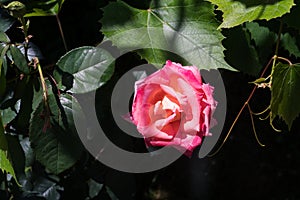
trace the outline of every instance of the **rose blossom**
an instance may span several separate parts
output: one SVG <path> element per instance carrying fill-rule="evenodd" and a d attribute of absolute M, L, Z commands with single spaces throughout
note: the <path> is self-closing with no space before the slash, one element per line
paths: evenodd
<path fill-rule="evenodd" d="M 132 108 L 132 119 L 138 130 L 144 137 L 147 146 L 173 146 L 182 151 L 184 151 L 187 156 L 191 156 L 195 147 L 201 144 L 203 137 L 210 135 L 209 130 L 212 116 L 217 104 L 212 95 L 214 88 L 208 84 L 202 83 L 200 72 L 195 66 L 186 66 L 184 67 L 180 64 L 172 62 L 168 60 L 162 69 L 135 83 L 135 93 Z"/>

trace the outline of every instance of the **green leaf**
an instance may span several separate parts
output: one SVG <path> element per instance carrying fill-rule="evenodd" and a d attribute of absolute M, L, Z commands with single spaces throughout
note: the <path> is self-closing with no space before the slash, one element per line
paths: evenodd
<path fill-rule="evenodd" d="M 30 127 L 30 138 L 31 144 L 36 155 L 36 159 L 41 162 L 44 166 L 52 172 L 58 174 L 73 166 L 82 154 L 83 148 L 77 134 L 73 119 L 73 112 L 81 112 L 79 105 L 73 97 L 67 94 L 59 96 L 60 105 L 59 106 L 53 93 L 49 93 L 48 98 L 49 105 L 51 112 L 51 116 L 47 116 L 44 109 L 45 105 L 44 101 L 42 100 L 32 116 Z M 44 126 L 47 122 L 47 117 L 50 117 L 49 125 L 52 125 L 45 130 Z"/>
<path fill-rule="evenodd" d="M 170 58 L 170 53 L 180 56 L 191 64 L 197 66 L 201 69 L 211 69 L 222 68 L 235 70 L 225 62 L 223 52 L 224 48 L 221 42 L 224 37 L 217 28 L 219 24 L 215 18 L 213 6 L 207 2 L 188 0 L 168 0 L 156 1 L 152 0 L 149 9 L 145 10 L 134 8 L 121 1 L 111 3 L 103 9 L 104 13 L 102 20 L 102 31 L 107 38 L 115 45 L 123 51 L 135 50 L 150 63 L 160 67 Z"/>
<path fill-rule="evenodd" d="M 19 177 L 19 176 L 24 174 L 25 170 L 25 155 L 19 140 L 17 136 L 7 135 L 6 137 L 8 142 L 9 156 L 13 167 L 16 175 Z"/>
<path fill-rule="evenodd" d="M 249 39 L 249 35 L 247 31 L 240 26 L 230 29 L 224 30 L 224 34 L 226 38 L 223 43 L 226 48 L 225 54 L 227 62 L 236 69 L 237 69 L 242 72 L 247 73 L 251 75 L 257 76 L 262 67 L 262 66 L 259 61 L 259 58 L 255 49 L 250 43 Z M 238 37 L 239 42 L 236 42 Z"/>
<path fill-rule="evenodd" d="M 13 168 L 11 164 L 6 155 L 6 152 L 1 149 L 0 150 L 0 168 L 2 171 L 3 173 L 4 171 L 10 174 L 16 181 L 17 183 L 17 179 Z"/>
<path fill-rule="evenodd" d="M 58 15 L 64 2 L 64 0 L 52 0 L 44 1 L 34 0 L 36 1 L 31 1 L 27 4 L 27 8 L 29 11 L 30 12 L 26 13 L 25 17 L 45 16 L 53 16 Z"/>
<path fill-rule="evenodd" d="M 291 57 L 291 55 L 293 55 L 298 58 L 300 57 L 300 52 L 296 42 L 296 38 L 295 38 L 288 33 L 285 33 L 281 38 L 281 43 L 284 49 L 288 51 Z"/>
<path fill-rule="evenodd" d="M 12 56 L 13 61 L 19 70 L 25 73 L 26 74 L 27 74 L 31 71 L 29 71 L 29 67 L 28 65 L 25 57 L 20 50 L 20 49 L 13 45 L 11 45 L 10 48 L 10 52 Z"/>
<path fill-rule="evenodd" d="M 61 77 L 58 80 L 58 84 L 62 90 L 62 85 L 67 85 L 67 88 L 72 87 L 70 91 L 74 93 L 84 93 L 96 90 L 98 88 L 108 81 L 112 75 L 114 70 L 114 66 L 113 64 L 114 58 L 106 51 L 100 48 L 86 46 L 74 49 L 69 52 L 62 57 L 60 59 L 57 63 L 59 69 L 55 72 L 59 74 L 59 70 L 63 72 Z M 69 79 L 69 83 L 64 83 L 67 75 Z M 71 84 L 70 86 L 67 84 Z"/>
<path fill-rule="evenodd" d="M 0 30 L 0 41 L 2 42 L 9 43 L 10 41 L 9 37 L 6 35 L 6 33 Z"/>
<path fill-rule="evenodd" d="M 241 24 L 245 22 L 250 22 L 256 20 L 264 20 L 262 19 L 268 20 L 279 17 L 289 12 L 293 5 L 295 5 L 293 0 L 280 0 L 276 1 L 262 0 L 253 0 L 249 1 L 239 0 L 207 0 L 219 7 L 217 9 L 223 11 L 223 21 L 219 28 L 230 28 Z"/>
<path fill-rule="evenodd" d="M 16 128 L 20 131 L 27 133 L 31 116 L 32 111 L 33 111 L 32 107 L 34 91 L 33 90 L 33 85 L 32 81 L 28 81 L 30 82 L 21 82 L 24 84 L 21 88 L 25 90 L 26 92 L 23 91 L 23 93 L 21 97 L 20 106 L 20 108 L 17 117 L 17 126 Z"/>
<path fill-rule="evenodd" d="M 0 150 L 6 151 L 8 150 L 8 146 L 6 138 L 4 133 L 5 131 L 3 126 L 2 117 L 0 114 Z"/>
<path fill-rule="evenodd" d="M 3 110 L 0 110 L 0 113 L 2 117 L 3 123 L 5 125 L 6 125 L 13 120 L 16 116 L 17 115 L 16 112 L 18 112 L 20 108 L 20 101 L 17 101 L 14 107 L 13 105 L 12 108 L 7 108 Z"/>
<path fill-rule="evenodd" d="M 62 199 L 60 192 L 61 191 L 64 189 L 56 183 L 55 180 L 48 179 L 41 176 L 40 176 L 34 181 L 32 190 L 40 196 L 44 198 L 41 199 L 57 200 Z M 35 196 L 37 196 L 36 194 Z"/>
<path fill-rule="evenodd" d="M 4 95 L 6 88 L 6 78 L 4 72 L 4 70 L 1 70 L 2 66 L 0 64 L 0 97 L 1 99 L 2 95 Z"/>
<path fill-rule="evenodd" d="M 287 124 L 290 131 L 293 122 L 295 118 L 299 115 L 300 111 L 300 103 L 299 105 L 300 98 L 299 94 L 300 88 L 300 65 L 296 64 L 295 65 L 291 65 L 279 63 L 273 69 L 272 79 L 271 94 L 271 108 L 272 116 L 271 121 L 277 116 L 281 117 Z"/>
<path fill-rule="evenodd" d="M 277 37 L 277 34 L 271 31 L 270 31 L 268 27 L 263 26 L 256 22 L 246 22 L 245 25 L 246 29 L 249 31 L 251 38 L 254 42 L 256 47 L 257 47 L 257 52 L 258 52 L 261 63 L 266 63 L 273 52 L 271 49 L 275 45 Z"/>
<path fill-rule="evenodd" d="M 16 20 L 16 19 L 7 14 L 7 12 L 1 9 L 0 10 L 0 31 L 5 32 L 11 27 Z"/>

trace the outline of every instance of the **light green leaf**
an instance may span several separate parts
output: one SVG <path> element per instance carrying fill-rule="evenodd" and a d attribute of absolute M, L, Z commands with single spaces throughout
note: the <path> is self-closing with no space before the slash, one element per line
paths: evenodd
<path fill-rule="evenodd" d="M 13 61 L 19 70 L 20 70 L 26 74 L 27 74 L 31 71 L 29 71 L 29 67 L 28 65 L 25 57 L 20 50 L 20 49 L 13 45 L 11 45 L 10 48 L 10 52 L 12 56 Z"/>
<path fill-rule="evenodd" d="M 225 62 L 223 52 L 224 48 L 221 42 L 224 37 L 217 28 L 219 24 L 215 18 L 213 6 L 207 2 L 188 0 L 168 0 L 156 1 L 152 0 L 149 9 L 145 10 L 134 8 L 121 1 L 111 3 L 103 9 L 104 13 L 102 20 L 102 31 L 109 40 L 124 52 L 135 50 L 150 63 L 160 67 L 165 64 L 166 60 L 170 59 L 170 53 L 178 55 L 193 65 L 197 66 L 201 69 L 211 69 L 222 68 L 235 70 Z"/>
<path fill-rule="evenodd" d="M 58 106 L 54 94 L 48 94 L 48 100 L 51 113 L 50 116 L 44 111 L 45 105 L 43 99 L 32 115 L 30 126 L 30 139 L 32 147 L 36 155 L 36 159 L 41 162 L 44 166 L 52 172 L 58 174 L 73 166 L 81 156 L 83 148 L 77 134 L 73 119 L 73 112 L 81 112 L 80 107 L 74 98 L 68 94 L 62 95 L 59 98 L 61 105 Z M 49 122 L 49 126 L 45 128 L 44 125 Z M 50 122 L 46 120 L 50 118 Z"/>
<path fill-rule="evenodd" d="M 281 117 L 287 124 L 289 129 L 291 129 L 292 123 L 295 118 L 299 115 L 300 111 L 300 98 L 299 94 L 300 88 L 300 65 L 291 65 L 279 63 L 273 69 L 272 79 L 271 94 L 271 108 L 272 116 L 271 121 L 277 116 Z"/>
<path fill-rule="evenodd" d="M 16 181 L 18 184 L 17 180 L 14 170 L 11 164 L 6 155 L 6 152 L 1 149 L 0 150 L 0 168 L 2 171 L 3 173 L 4 171 L 10 174 Z"/>
<path fill-rule="evenodd" d="M 57 63 L 59 70 L 55 71 L 57 75 L 62 70 L 62 77 L 56 76 L 58 79 L 58 83 L 61 88 L 63 88 L 62 85 L 65 85 L 68 90 L 71 86 L 71 92 L 76 93 L 84 93 L 96 90 L 98 88 L 108 81 L 112 75 L 114 70 L 114 66 L 113 63 L 114 59 L 108 52 L 101 48 L 85 46 L 80 48 L 74 49 L 69 52 L 62 57 L 60 59 Z"/>
<path fill-rule="evenodd" d="M 0 114 L 0 169 L 3 171 L 1 172 L 5 171 L 11 175 L 12 175 L 18 185 L 18 183 L 14 170 L 10 162 L 7 157 L 8 145 L 7 140 L 4 133 L 4 129 L 2 121 L 2 118 Z"/>
<path fill-rule="evenodd" d="M 268 20 L 279 17 L 289 12 L 292 6 L 295 5 L 293 0 L 280 0 L 276 1 L 262 0 L 252 0 L 248 1 L 234 0 L 207 0 L 219 7 L 217 9 L 223 11 L 223 23 L 218 28 L 230 28 L 241 24 L 245 22 L 250 22 L 256 20 L 264 20 L 262 19 Z"/>
<path fill-rule="evenodd" d="M 32 1 L 27 4 L 27 8 L 29 11 L 30 12 L 26 13 L 25 17 L 45 16 L 53 16 L 58 15 L 64 2 L 64 0 L 51 0 L 41 1 L 35 0 L 37 1 Z"/>
<path fill-rule="evenodd" d="M 9 43 L 10 41 L 9 37 L 6 35 L 6 33 L 0 30 L 0 41 L 2 42 Z"/>
<path fill-rule="evenodd" d="M 293 55 L 298 58 L 300 57 L 300 52 L 296 42 L 296 39 L 288 33 L 286 33 L 282 36 L 281 41 L 281 43 L 284 49 L 285 49 L 289 52 L 290 56 Z"/>

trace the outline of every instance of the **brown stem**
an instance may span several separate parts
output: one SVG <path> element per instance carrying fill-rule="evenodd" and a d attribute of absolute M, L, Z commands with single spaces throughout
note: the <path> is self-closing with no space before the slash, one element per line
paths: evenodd
<path fill-rule="evenodd" d="M 217 154 L 223 146 L 227 140 L 231 133 L 237 121 L 245 108 L 246 107 L 253 96 L 257 88 L 255 85 L 251 92 L 244 104 L 238 113 L 233 122 L 222 143 L 217 150 L 213 153 L 208 155 L 210 157 L 211 157 Z M 271 63 L 274 58 L 275 57 L 272 57 L 267 64 L 261 74 L 260 77 L 261 78 L 263 77 Z"/>
<path fill-rule="evenodd" d="M 68 50 L 68 49 L 64 35 L 64 33 L 62 27 L 61 22 L 59 18 L 58 14 L 54 16 L 56 16 L 56 18 L 58 25 L 61 36 L 63 41 L 64 46 L 66 53 Z"/>

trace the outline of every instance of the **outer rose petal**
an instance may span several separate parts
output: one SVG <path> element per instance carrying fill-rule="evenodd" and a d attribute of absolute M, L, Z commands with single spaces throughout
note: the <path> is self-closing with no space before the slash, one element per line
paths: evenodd
<path fill-rule="evenodd" d="M 213 121 L 212 116 L 217 104 L 212 95 L 214 88 L 207 84 L 203 84 L 199 70 L 194 66 L 182 67 L 180 64 L 167 61 L 165 66 L 160 70 L 145 78 L 136 82 L 135 88 L 135 92 L 132 109 L 132 120 L 137 126 L 138 131 L 144 136 L 147 146 L 173 146 L 183 152 L 190 157 L 195 148 L 200 145 L 204 136 L 208 136 L 211 123 Z"/>

